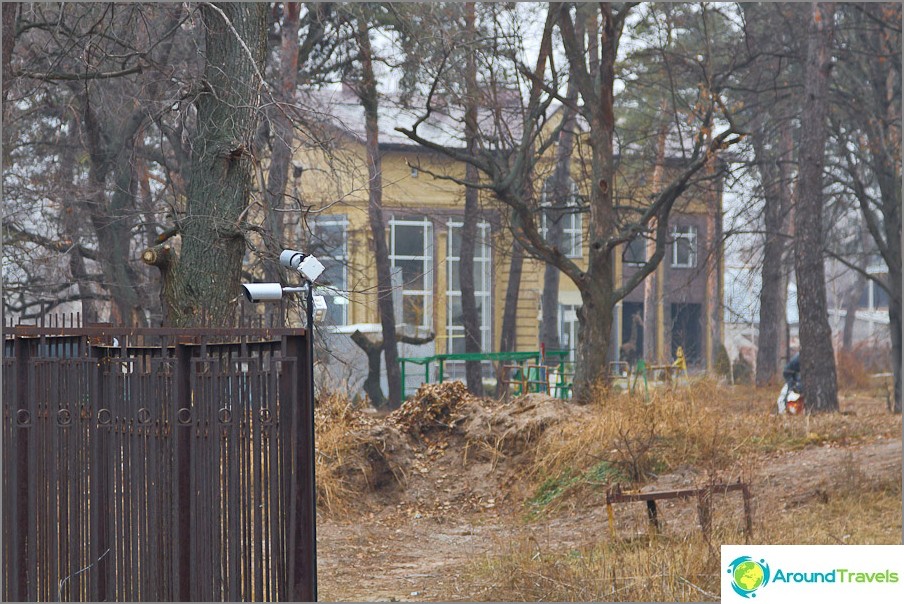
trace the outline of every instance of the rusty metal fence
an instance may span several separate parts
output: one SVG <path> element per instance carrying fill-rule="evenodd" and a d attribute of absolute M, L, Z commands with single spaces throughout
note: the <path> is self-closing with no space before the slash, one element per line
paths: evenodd
<path fill-rule="evenodd" d="M 304 329 L 135 329 L 98 325 L 83 327 L 63 320 L 62 325 L 4 326 L 2 378 L 2 572 L 4 601 L 212 601 L 311 600 L 314 592 L 313 485 L 303 470 L 310 465 L 312 425 L 307 337 Z"/>

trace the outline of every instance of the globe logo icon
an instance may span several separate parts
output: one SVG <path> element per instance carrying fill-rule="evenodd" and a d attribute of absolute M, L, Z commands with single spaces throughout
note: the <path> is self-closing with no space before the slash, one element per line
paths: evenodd
<path fill-rule="evenodd" d="M 732 576 L 732 588 L 739 595 L 745 598 L 751 598 L 756 597 L 755 592 L 769 582 L 770 576 L 769 566 L 762 560 L 757 561 L 748 556 L 741 556 L 730 563 L 727 572 Z"/>

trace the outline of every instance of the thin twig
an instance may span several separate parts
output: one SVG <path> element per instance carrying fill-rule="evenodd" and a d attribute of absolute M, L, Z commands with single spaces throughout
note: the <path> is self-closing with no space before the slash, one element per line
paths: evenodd
<path fill-rule="evenodd" d="M 109 552 L 111 548 L 108 548 L 98 559 L 87 566 L 76 572 L 71 574 L 60 581 L 58 587 L 58 597 L 57 601 L 60 602 L 62 601 L 62 592 L 63 586 L 67 580 L 80 574 L 88 570 L 94 566 L 104 558 Z"/>

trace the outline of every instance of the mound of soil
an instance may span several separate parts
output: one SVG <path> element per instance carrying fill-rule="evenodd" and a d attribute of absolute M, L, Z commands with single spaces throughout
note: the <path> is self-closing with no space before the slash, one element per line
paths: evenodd
<path fill-rule="evenodd" d="M 533 455 L 537 441 L 546 430 L 558 423 L 587 412 L 584 408 L 541 394 L 532 394 L 505 403 L 471 396 L 460 381 L 423 386 L 398 409 L 384 417 L 368 417 L 358 410 L 361 418 L 347 418 L 353 445 L 341 461 L 340 473 L 349 491 L 368 495 L 360 498 L 361 505 L 377 506 L 385 511 L 405 511 L 414 516 L 441 517 L 452 513 L 494 510 L 504 502 L 511 500 L 525 457 Z"/>

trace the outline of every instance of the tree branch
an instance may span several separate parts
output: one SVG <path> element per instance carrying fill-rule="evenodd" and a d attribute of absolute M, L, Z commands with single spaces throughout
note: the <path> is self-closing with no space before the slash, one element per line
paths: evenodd
<path fill-rule="evenodd" d="M 56 252 L 67 255 L 70 251 L 75 250 L 84 257 L 90 260 L 97 261 L 99 257 L 97 252 L 80 244 L 75 244 L 68 241 L 57 241 L 25 230 L 11 223 L 3 223 L 3 228 L 14 235 L 16 239 L 32 243 Z"/>

